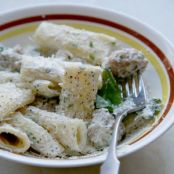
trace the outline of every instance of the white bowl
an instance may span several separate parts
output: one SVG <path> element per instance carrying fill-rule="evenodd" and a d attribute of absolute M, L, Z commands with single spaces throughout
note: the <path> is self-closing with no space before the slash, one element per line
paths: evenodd
<path fill-rule="evenodd" d="M 122 14 L 116 12 L 103 9 L 83 6 L 65 5 L 45 5 L 43 6 L 39 6 L 10 11 L 6 13 L 0 14 L 0 29 L 1 33 L 0 38 L 0 42 L 2 42 L 8 46 L 12 46 L 18 43 L 25 45 L 29 42 L 28 36 L 31 36 L 39 22 L 46 20 L 52 21 L 58 23 L 65 23 L 79 28 L 83 28 L 98 32 L 103 32 L 116 37 L 122 41 L 127 45 L 143 51 L 146 56 L 149 60 L 150 64 L 144 75 L 144 78 L 146 85 L 150 90 L 152 96 L 162 98 L 164 105 L 164 109 L 160 114 L 158 122 L 151 127 L 149 127 L 137 134 L 127 141 L 127 145 L 123 145 L 118 148 L 118 154 L 120 158 L 134 152 L 142 148 L 146 145 L 150 143 L 161 135 L 173 124 L 174 120 L 173 114 L 174 110 L 173 102 L 174 98 L 174 79 L 174 74 L 172 66 L 172 59 L 174 56 L 174 48 L 170 42 L 163 36 L 155 30 L 139 21 Z M 0 157 L 1 157 L 18 162 L 37 166 L 60 167 L 69 167 L 91 165 L 101 163 L 106 158 L 106 153 L 85 157 L 85 156 L 79 159 L 56 160 L 52 159 L 41 159 L 34 157 L 30 157 L 12 153 L 4 150 L 0 150 Z"/>

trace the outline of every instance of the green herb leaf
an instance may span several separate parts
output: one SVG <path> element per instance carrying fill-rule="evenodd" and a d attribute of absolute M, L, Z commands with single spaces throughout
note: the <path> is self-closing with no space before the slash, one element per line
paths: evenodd
<path fill-rule="evenodd" d="M 73 58 L 69 55 L 67 55 L 67 60 L 71 60 Z"/>
<path fill-rule="evenodd" d="M 93 47 L 93 43 L 94 42 L 90 41 L 89 45 L 92 49 Z"/>
<path fill-rule="evenodd" d="M 95 56 L 92 54 L 90 54 L 89 57 L 91 60 L 95 60 Z"/>
<path fill-rule="evenodd" d="M 163 105 L 162 106 L 162 101 L 159 99 L 151 99 L 146 105 L 146 107 L 141 111 L 137 113 L 145 119 L 152 119 L 159 114 L 161 110 Z"/>
<path fill-rule="evenodd" d="M 154 115 L 158 115 L 160 112 L 162 108 L 162 101 L 159 99 L 152 99 L 151 102 L 151 106 L 150 107 L 154 113 Z"/>
<path fill-rule="evenodd" d="M 114 107 L 114 105 L 119 105 L 122 101 L 123 100 L 122 98 L 121 91 L 110 69 L 104 69 L 102 76 L 103 80 L 103 85 L 101 89 L 101 90 L 98 91 L 98 96 L 96 102 L 96 107 L 99 108 L 107 108 L 109 107 L 110 112 L 112 112 Z"/>
<path fill-rule="evenodd" d="M 117 105 L 121 103 L 122 102 L 122 98 L 121 91 L 118 85 L 115 80 L 113 75 L 110 69 L 104 69 L 102 76 L 103 80 L 103 86 L 101 90 L 99 90 L 98 94 L 104 98 L 104 99 L 108 100 L 113 104 Z"/>
<path fill-rule="evenodd" d="M 4 51 L 4 47 L 0 46 L 0 52 Z"/>
<path fill-rule="evenodd" d="M 115 46 L 116 44 L 116 42 L 114 41 L 110 43 L 112 44 L 110 45 Z"/>
<path fill-rule="evenodd" d="M 106 108 L 110 111 L 108 112 L 113 112 L 113 107 L 111 103 L 110 102 L 106 100 L 102 97 L 98 95 L 97 94 L 96 101 L 96 108 L 98 109 L 102 108 Z"/>

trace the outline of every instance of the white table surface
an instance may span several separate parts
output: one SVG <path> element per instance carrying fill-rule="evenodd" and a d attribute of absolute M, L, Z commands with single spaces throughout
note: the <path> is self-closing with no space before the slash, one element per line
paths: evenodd
<path fill-rule="evenodd" d="M 0 11 L 5 11 L 14 8 L 18 8 L 24 6 L 28 6 L 32 4 L 51 3 L 65 4 L 66 3 L 84 4 L 94 6 L 99 6 L 123 12 L 135 17 L 151 25 L 161 32 L 174 43 L 174 0 L 86 0 L 53 0 L 55 1 L 47 0 L 0 0 Z M 170 130 L 157 140 L 149 145 L 143 149 L 127 157 L 121 158 L 121 174 L 174 174 L 174 126 Z M 75 174 L 82 173 L 95 174 L 99 173 L 99 166 L 87 167 L 82 170 L 82 168 L 66 169 L 53 169 L 34 167 L 24 165 L 0 159 L 0 174 L 38 174 Z"/>

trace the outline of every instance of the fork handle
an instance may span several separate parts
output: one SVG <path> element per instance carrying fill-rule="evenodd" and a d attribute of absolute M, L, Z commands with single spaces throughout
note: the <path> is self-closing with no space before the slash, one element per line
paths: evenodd
<path fill-rule="evenodd" d="M 116 147 L 117 147 L 118 135 L 119 127 L 124 117 L 127 115 L 128 111 L 126 108 L 125 110 L 121 112 L 119 116 L 116 117 L 118 118 L 116 118 L 113 130 L 113 134 L 112 136 L 111 143 L 108 150 L 108 155 L 107 157 L 111 156 L 110 155 L 110 154 L 114 154 L 116 157 L 117 152 Z"/>
<path fill-rule="evenodd" d="M 118 160 L 112 161 L 114 160 L 107 160 L 107 162 L 102 165 L 100 170 L 100 174 L 119 174 L 120 165 L 120 161 Z"/>
<path fill-rule="evenodd" d="M 125 115 L 127 115 L 128 110 L 124 110 L 118 117 L 115 122 L 114 127 L 111 143 L 109 147 L 107 157 L 105 161 L 102 165 L 101 167 L 100 174 L 119 174 L 120 162 L 117 157 L 116 147 L 117 145 L 118 134 L 119 126 L 121 122 Z"/>

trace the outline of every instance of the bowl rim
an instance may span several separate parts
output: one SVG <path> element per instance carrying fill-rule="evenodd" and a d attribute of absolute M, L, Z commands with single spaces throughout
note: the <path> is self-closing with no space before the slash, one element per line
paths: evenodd
<path fill-rule="evenodd" d="M 71 8 L 82 9 L 92 11 L 98 10 L 96 11 L 101 12 L 107 13 L 111 15 L 116 15 L 126 19 L 130 21 L 131 22 L 136 23 L 152 33 L 155 37 L 159 37 L 162 41 L 170 47 L 170 49 L 174 51 L 174 45 L 161 33 L 149 25 L 144 23 L 137 19 L 133 17 L 131 17 L 124 13 L 104 8 L 100 7 L 95 7 L 86 5 L 72 4 L 51 4 L 43 3 L 45 4 L 34 5 L 25 7 L 17 8 L 3 12 L 0 13 L 1 18 L 2 18 L 9 15 L 9 16 L 20 12 L 24 14 L 26 10 L 39 10 L 47 8 Z M 90 157 L 86 159 L 70 160 L 72 159 L 64 160 L 53 160 L 41 159 L 37 158 L 36 160 L 31 160 L 35 158 L 33 158 L 14 154 L 9 153 L 2 150 L 0 150 L 4 152 L 5 153 L 0 153 L 0 157 L 6 158 L 6 159 L 18 162 L 35 166 L 54 167 L 75 167 L 92 165 L 97 164 L 103 162 L 106 156 L 106 154 L 100 156 L 94 157 L 92 160 Z M 145 142 L 140 144 L 139 146 L 130 151 L 129 151 L 121 156 L 119 157 L 122 157 L 130 154 L 140 149 L 149 144 L 158 138 L 163 134 L 172 126 L 174 122 L 174 117 L 167 125 L 157 133 L 152 136 L 154 137 L 152 137 Z M 113 21 L 115 20 L 111 20 L 109 21 Z M 170 58 L 169 61 L 171 61 Z"/>

